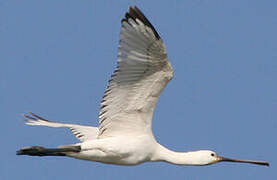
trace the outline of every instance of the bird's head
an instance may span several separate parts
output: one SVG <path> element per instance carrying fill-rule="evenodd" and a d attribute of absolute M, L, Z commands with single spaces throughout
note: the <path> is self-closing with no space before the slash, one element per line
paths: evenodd
<path fill-rule="evenodd" d="M 221 156 L 217 155 L 216 152 L 208 150 L 202 150 L 198 151 L 195 151 L 196 154 L 197 152 L 197 156 L 193 156 L 196 157 L 199 164 L 203 165 L 207 165 L 216 163 L 221 162 L 230 162 L 245 163 L 249 163 L 253 164 L 264 165 L 269 166 L 269 163 L 265 161 L 248 160 L 234 159 L 228 158 Z"/>
<path fill-rule="evenodd" d="M 194 151 L 190 152 L 196 165 L 206 165 L 213 164 L 219 162 L 219 159 L 217 155 L 214 151 L 206 150 L 200 150 L 198 151 Z"/>

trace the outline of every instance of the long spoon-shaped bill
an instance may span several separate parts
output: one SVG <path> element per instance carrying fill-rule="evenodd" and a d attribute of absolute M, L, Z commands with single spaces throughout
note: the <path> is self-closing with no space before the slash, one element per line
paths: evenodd
<path fill-rule="evenodd" d="M 223 161 L 228 162 L 233 162 L 244 163 L 248 163 L 260 165 L 269 166 L 269 163 L 265 161 L 248 160 L 233 159 L 219 156 L 219 161 L 221 162 L 225 162 Z"/>

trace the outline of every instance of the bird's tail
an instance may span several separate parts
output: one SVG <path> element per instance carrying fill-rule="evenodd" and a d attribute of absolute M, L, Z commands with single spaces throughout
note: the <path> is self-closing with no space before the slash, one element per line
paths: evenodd
<path fill-rule="evenodd" d="M 80 146 L 68 145 L 69 146 L 65 146 L 58 148 L 46 148 L 38 146 L 35 146 L 23 148 L 17 151 L 16 155 L 21 155 L 38 156 L 66 156 L 67 153 L 73 153 L 73 152 L 77 153 L 81 151 L 81 147 Z"/>

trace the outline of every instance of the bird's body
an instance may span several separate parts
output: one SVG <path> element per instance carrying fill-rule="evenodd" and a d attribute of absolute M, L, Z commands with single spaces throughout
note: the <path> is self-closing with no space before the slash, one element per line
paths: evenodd
<path fill-rule="evenodd" d="M 168 149 L 158 143 L 155 138 L 152 131 L 152 118 L 156 103 L 161 93 L 173 76 L 173 70 L 168 60 L 165 46 L 161 38 L 152 25 L 137 7 L 131 7 L 122 22 L 118 54 L 117 67 L 110 80 L 101 103 L 101 108 L 99 116 L 99 127 L 95 127 L 72 124 L 58 123 L 49 121 L 32 113 L 24 116 L 27 118 L 26 124 L 54 127 L 68 127 L 72 132 L 81 142 L 73 145 L 67 145 L 52 149 L 36 146 L 19 149 L 16 154 L 21 155 L 44 156 L 66 156 L 80 159 L 120 165 L 134 165 L 149 161 L 162 161 L 180 165 L 207 165 L 222 161 L 226 161 L 252 163 L 263 165 L 268 165 L 267 162 L 260 161 L 238 160 L 226 158 L 219 156 L 214 152 L 209 150 L 204 150 L 188 152 L 175 152 Z"/>
<path fill-rule="evenodd" d="M 154 137 L 147 135 L 143 135 L 139 136 L 134 136 L 131 138 L 127 138 L 124 136 L 113 137 L 102 139 L 97 139 L 85 142 L 81 144 L 82 151 L 79 153 L 72 153 L 67 155 L 75 158 L 93 161 L 102 162 L 110 164 L 127 165 L 134 165 L 139 164 L 143 162 L 150 161 L 158 147 L 158 143 L 155 141 Z"/>

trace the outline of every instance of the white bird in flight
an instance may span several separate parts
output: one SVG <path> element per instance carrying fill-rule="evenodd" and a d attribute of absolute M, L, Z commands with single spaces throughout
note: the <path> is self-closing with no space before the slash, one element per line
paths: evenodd
<path fill-rule="evenodd" d="M 162 91 L 168 83 L 173 78 L 173 70 L 168 60 L 165 46 L 161 38 L 152 25 L 140 10 L 135 5 L 129 9 L 122 21 L 118 51 L 117 67 L 110 79 L 109 83 L 102 100 L 99 118 L 99 127 L 85 126 L 81 125 L 52 122 L 45 119 L 33 113 L 25 115 L 26 119 L 26 124 L 53 127 L 68 127 L 72 132 L 81 142 L 73 145 L 64 145 L 57 148 L 46 148 L 38 146 L 26 147 L 17 151 L 17 155 L 44 156 L 65 156 L 79 159 L 119 165 L 135 165 L 149 161 L 162 161 L 178 165 L 208 165 L 224 161 L 256 164 L 269 166 L 269 163 L 264 161 L 244 160 L 233 159 L 220 156 L 214 152 L 209 150 L 203 150 L 187 152 L 175 152 L 166 148 L 157 142 L 152 131 L 152 118 L 156 103 Z"/>

